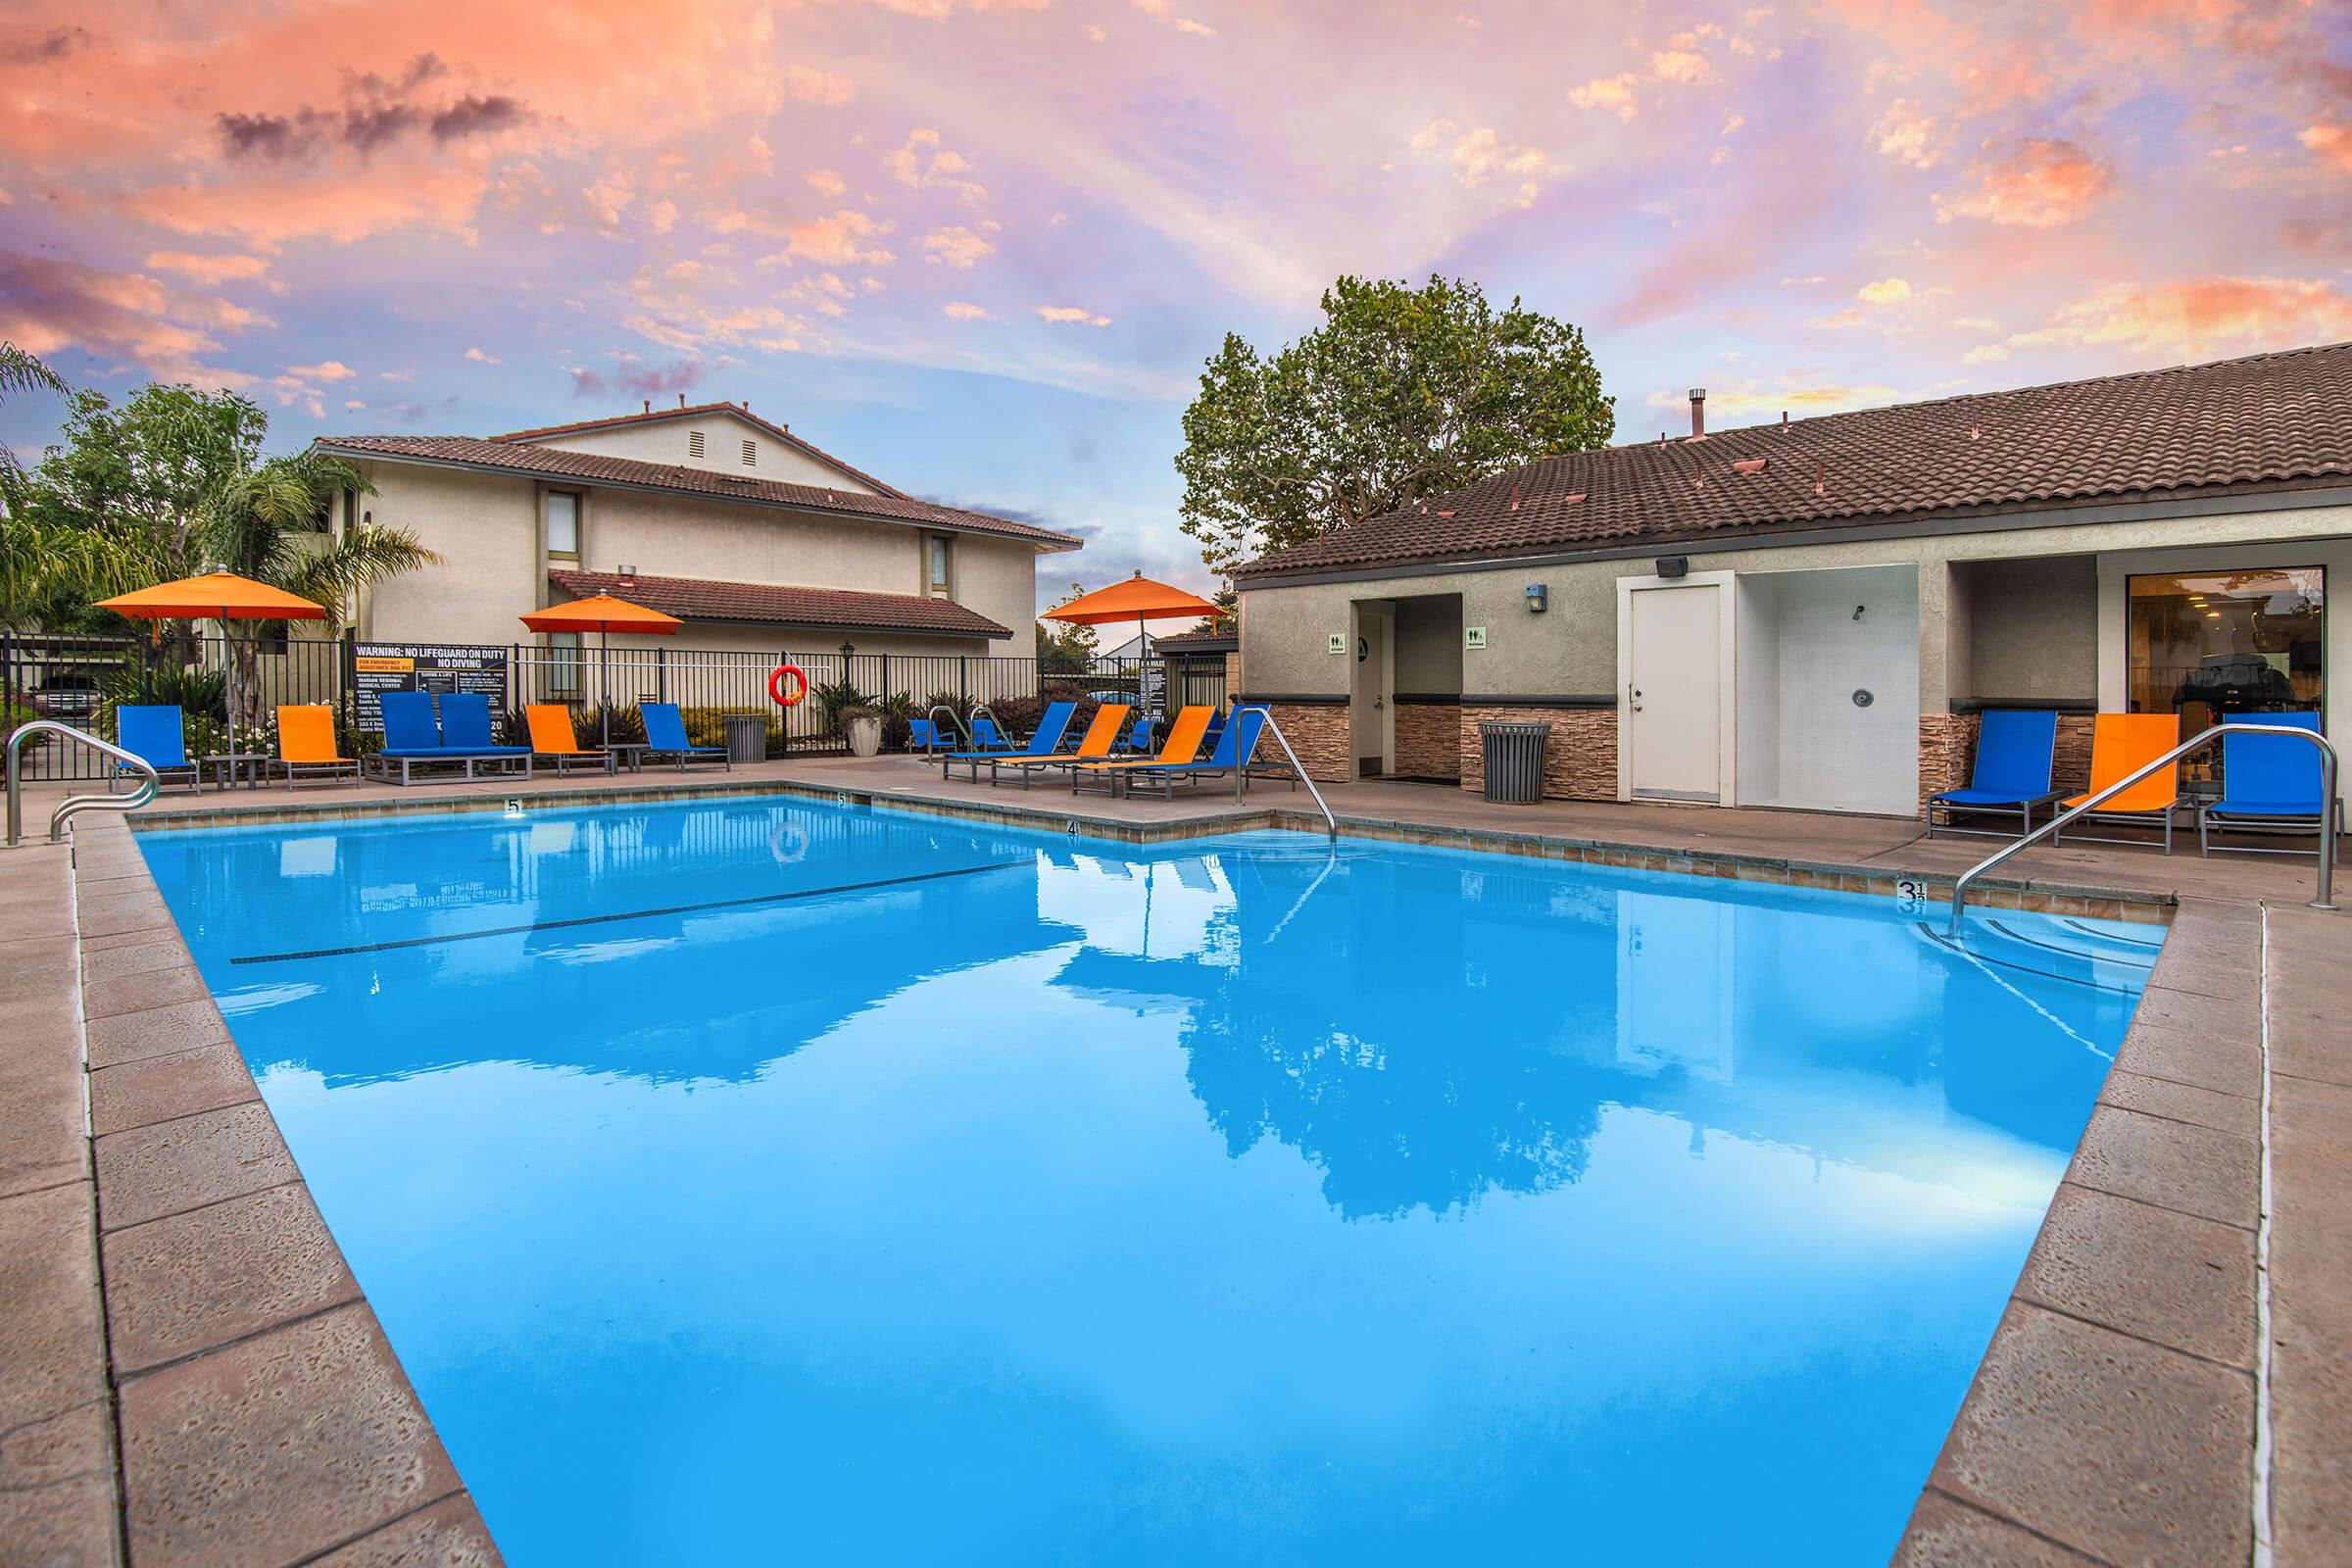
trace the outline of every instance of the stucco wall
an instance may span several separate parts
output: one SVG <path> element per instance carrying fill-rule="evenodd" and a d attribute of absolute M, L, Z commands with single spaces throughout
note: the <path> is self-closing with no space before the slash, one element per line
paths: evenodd
<path fill-rule="evenodd" d="M 378 524 L 405 527 L 445 558 L 447 564 L 403 574 L 380 584 L 365 596 L 359 622 L 361 638 L 410 641 L 506 643 L 527 635 L 516 617 L 546 602 L 537 521 L 537 488 L 531 479 L 401 465 L 363 464 L 378 489 L 360 503 Z"/>
<path fill-rule="evenodd" d="M 1395 600 L 1395 679 L 1396 692 L 1423 695 L 1460 695 L 1463 653 L 1459 601 L 1452 598 L 1406 597 Z M 1415 771 L 1400 764 L 1399 771 Z M 1452 741 L 1449 724 L 1446 742 Z"/>
<path fill-rule="evenodd" d="M 1967 665 L 1946 670 L 1952 698 L 2088 700 L 2095 692 L 2097 673 L 2097 560 L 2091 555 L 2033 560 L 1970 561 L 1954 563 L 1953 609 L 1967 632 Z"/>
<path fill-rule="evenodd" d="M 862 494 L 877 494 L 873 487 L 841 469 L 812 459 L 800 450 L 780 442 L 751 422 L 715 411 L 706 416 L 543 438 L 531 444 L 714 471 L 748 474 L 780 481 L 811 484 Z M 698 460 L 690 454 L 689 433 L 698 429 L 706 434 L 706 455 Z M 741 462 L 741 442 L 755 442 L 757 464 L 748 467 Z"/>

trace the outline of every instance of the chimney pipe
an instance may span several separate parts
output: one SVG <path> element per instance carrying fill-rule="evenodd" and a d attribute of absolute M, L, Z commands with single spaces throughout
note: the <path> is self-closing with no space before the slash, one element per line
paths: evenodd
<path fill-rule="evenodd" d="M 685 393 L 681 392 L 678 395 L 678 406 L 681 411 L 685 409 L 686 405 Z"/>
<path fill-rule="evenodd" d="M 651 406 L 650 399 L 644 399 L 643 404 L 644 413 L 650 415 Z"/>
<path fill-rule="evenodd" d="M 1693 440 L 1705 437 L 1704 406 L 1706 395 L 1705 388 L 1693 387 L 1690 391 L 1691 425 L 1690 435 Z"/>

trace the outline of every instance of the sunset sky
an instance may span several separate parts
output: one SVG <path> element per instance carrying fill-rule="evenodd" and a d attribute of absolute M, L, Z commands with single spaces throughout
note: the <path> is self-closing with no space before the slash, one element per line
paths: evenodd
<path fill-rule="evenodd" d="M 74 381 L 116 391 L 152 376 L 242 388 L 270 408 L 275 449 L 326 432 L 489 432 L 689 399 L 734 399 L 910 492 L 1088 535 L 1088 551 L 1045 564 L 1049 584 L 1146 570 L 1206 588 L 1193 544 L 1175 530 L 1177 421 L 1202 360 L 1231 329 L 1267 348 L 1310 326 L 1319 290 L 1339 273 L 1461 275 L 1586 329 L 1628 440 L 1684 427 L 1684 389 L 1705 384 L 1717 425 L 2352 338 L 2352 6 L 2243 1 L 1613 5 L 1244 0 L 896 0 L 660 6 L 605 0 L 375 0 L 345 4 L 19 0 L 0 15 L 0 336 L 47 356 Z M 26 396 L 0 417 L 0 437 L 27 458 L 54 432 L 56 405 Z"/>

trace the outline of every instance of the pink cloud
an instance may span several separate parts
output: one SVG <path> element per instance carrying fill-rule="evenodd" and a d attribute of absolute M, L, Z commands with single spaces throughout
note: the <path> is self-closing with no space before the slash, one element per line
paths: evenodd
<path fill-rule="evenodd" d="M 268 318 L 225 302 L 179 291 L 142 274 L 111 272 L 70 262 L 13 251 L 0 251 L 0 338 L 44 357 L 74 348 L 99 360 L 128 363 L 160 378 L 207 386 L 245 387 L 259 378 L 249 373 L 207 366 L 202 360 L 223 347 L 219 335 L 267 324 Z"/>
<path fill-rule="evenodd" d="M 2034 138 L 2004 157 L 1972 165 L 1968 172 L 1974 187 L 1956 196 L 1937 198 L 1939 221 L 1971 217 L 2005 225 L 2051 227 L 2080 220 L 2105 191 L 2112 175 L 2108 166 L 2069 140 Z"/>
<path fill-rule="evenodd" d="M 2000 361 L 2021 350 L 2122 346 L 2145 354 L 2192 360 L 2226 352 L 2249 352 L 2352 338 L 2352 302 L 2330 282 L 2315 279 L 2223 276 L 2153 285 L 2117 282 L 2061 308 L 2049 325 L 1971 349 L 1965 358 L 1973 365 Z"/>

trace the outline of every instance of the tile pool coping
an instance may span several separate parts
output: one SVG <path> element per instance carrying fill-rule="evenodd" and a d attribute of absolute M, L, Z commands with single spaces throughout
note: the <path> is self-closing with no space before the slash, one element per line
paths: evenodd
<path fill-rule="evenodd" d="M 451 1564 L 498 1562 L 498 1553 L 311 1200 L 127 830 L 87 822 L 64 870 L 83 1137 L 80 1175 L 24 1193 L 0 1187 L 0 1209 L 48 1194 L 47 1240 L 86 1255 L 57 1289 L 95 1293 L 100 1307 L 95 1375 L 112 1419 L 101 1461 L 79 1434 L 81 1468 L 27 1491 L 7 1446 L 30 1428 L 0 1406 L 0 1540 L 33 1497 L 95 1544 L 79 1561 L 374 1562 L 427 1549 Z M 2323 1048 L 2329 998 L 2265 1008 L 2266 910 L 2255 903 L 2027 882 L 1991 890 L 1987 905 L 2173 920 L 2155 974 L 1896 1555 L 1901 1562 L 2247 1562 L 2253 1539 L 2259 1299 L 2269 1042 L 2299 1030 L 2315 1083 L 2352 1078 Z M 1350 835 L 1875 892 L 1892 891 L 1886 868 L 1716 853 L 1685 855 L 1575 837 L 1347 819 Z M 1140 843 L 1312 824 L 1294 808 L 1144 824 L 854 790 L 866 803 Z M 139 830 L 505 808 L 500 798 L 155 814 Z M 658 801 L 774 794 L 829 800 L 844 792 L 786 781 L 660 791 Z M 645 791 L 536 792 L 528 808 L 650 801 Z M 2326 1547 L 2322 1517 L 2280 1506 L 2280 1537 Z M 2323 1282 L 2308 1293 L 2317 1347 L 2332 1305 Z M 2324 1165 L 2329 1132 L 2323 1108 L 2314 1133 Z M 0 1351 L 0 1393 L 14 1387 L 9 1352 Z M 54 1419 L 89 1422 L 87 1398 Z"/>

